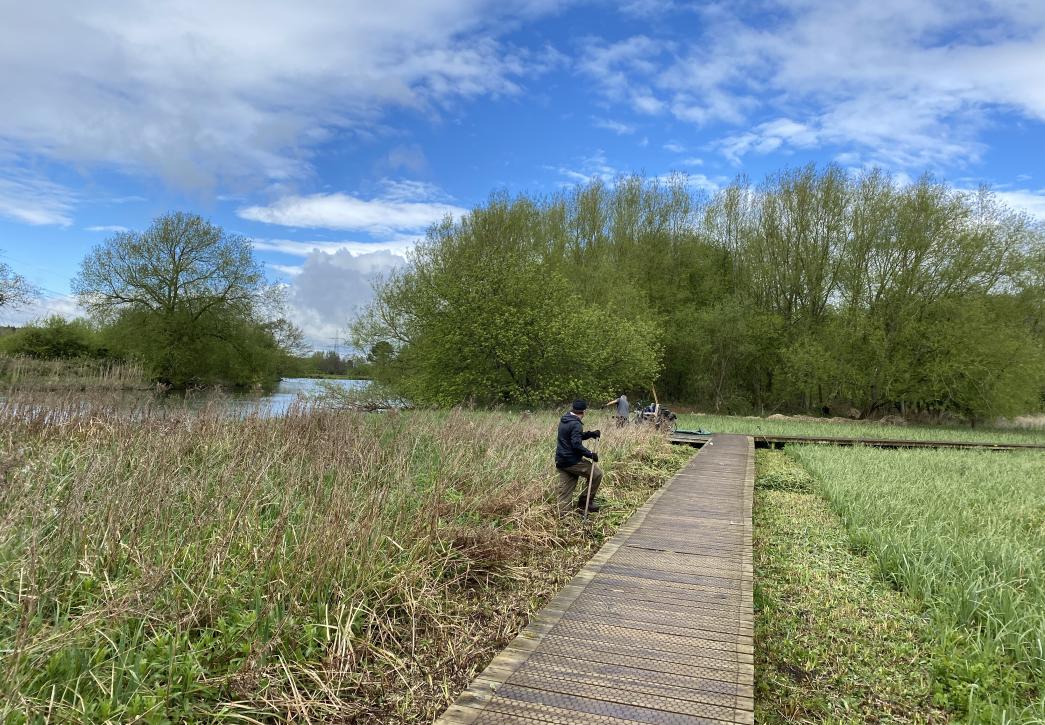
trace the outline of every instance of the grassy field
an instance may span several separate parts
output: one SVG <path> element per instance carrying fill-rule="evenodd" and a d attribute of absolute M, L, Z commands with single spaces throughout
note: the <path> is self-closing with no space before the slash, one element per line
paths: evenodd
<path fill-rule="evenodd" d="M 641 430 L 606 430 L 600 449 L 609 472 L 603 488 L 608 505 L 590 524 L 555 518 L 548 501 L 555 416 L 484 413 L 292 414 L 280 419 L 233 421 L 197 413 L 182 419 L 115 420 L 78 403 L 57 416 L 25 407 L 18 418 L 0 419 L 0 722 L 63 722 L 294 721 L 429 722 L 639 503 L 690 455 Z"/>
<path fill-rule="evenodd" d="M 1045 453 L 1000 453 L 969 451 L 890 451 L 806 446 L 794 448 L 794 454 L 815 479 L 815 486 L 845 523 L 853 550 L 872 559 L 887 582 L 919 604 L 927 614 L 933 653 L 930 663 L 936 705 L 961 713 L 972 722 L 1045 722 Z"/>
<path fill-rule="evenodd" d="M 680 414 L 677 428 L 691 430 L 702 429 L 717 433 L 738 433 L 752 435 L 801 435 L 916 440 L 981 441 L 992 442 L 1031 443 L 1045 444 L 1045 429 L 1014 429 L 928 426 L 901 426 L 855 421 L 845 423 L 839 422 L 808 420 L 773 420 L 765 418 L 695 414 Z"/>
<path fill-rule="evenodd" d="M 852 552 L 845 528 L 824 499 L 814 492 L 813 478 L 786 452 L 758 451 L 754 515 L 756 642 L 756 721 L 760 723 L 820 722 L 949 722 L 950 714 L 934 703 L 932 676 L 925 664 L 933 656 L 928 621 L 917 603 L 891 589 L 879 575 L 875 562 Z"/>

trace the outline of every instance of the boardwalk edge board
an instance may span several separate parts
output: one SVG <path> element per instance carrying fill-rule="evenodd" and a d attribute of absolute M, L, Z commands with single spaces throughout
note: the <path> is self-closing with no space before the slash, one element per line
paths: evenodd
<path fill-rule="evenodd" d="M 752 514 L 755 442 L 747 436 L 721 435 L 651 496 L 494 659 L 436 722 L 448 725 L 475 723 L 754 722 Z"/>
<path fill-rule="evenodd" d="M 762 449 L 773 448 L 782 448 L 788 444 L 821 444 L 843 446 L 861 446 L 891 449 L 947 449 L 988 450 L 1004 452 L 1027 450 L 1045 450 L 1045 444 L 1029 443 L 1006 443 L 897 439 L 850 438 L 845 437 L 770 435 L 756 434 L 748 436 L 753 439 L 753 447 Z M 685 431 L 676 431 L 670 435 L 669 440 L 672 444 L 692 446 L 700 449 L 711 440 L 713 436 L 689 433 Z"/>

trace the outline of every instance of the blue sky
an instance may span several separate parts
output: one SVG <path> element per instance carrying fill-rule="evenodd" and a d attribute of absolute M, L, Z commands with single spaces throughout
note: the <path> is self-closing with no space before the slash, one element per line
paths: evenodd
<path fill-rule="evenodd" d="M 144 228 L 157 214 L 190 209 L 252 239 L 272 278 L 287 283 L 293 317 L 316 345 L 326 345 L 370 295 L 369 278 L 396 266 L 427 225 L 448 213 L 459 215 L 497 189 L 541 193 L 596 176 L 687 171 L 694 186 L 711 192 L 741 172 L 756 179 L 783 166 L 835 161 L 850 169 L 881 166 L 903 179 L 928 171 L 962 188 L 988 182 L 1011 205 L 1045 220 L 1045 3 L 1035 0 L 967 2 L 938 0 L 775 0 L 710 3 L 439 0 L 190 2 L 0 2 L 0 246 L 6 262 L 45 290 L 37 306 L 1 315 L 0 323 L 21 322 L 46 313 L 78 314 L 68 286 L 83 255 L 115 230 Z"/>

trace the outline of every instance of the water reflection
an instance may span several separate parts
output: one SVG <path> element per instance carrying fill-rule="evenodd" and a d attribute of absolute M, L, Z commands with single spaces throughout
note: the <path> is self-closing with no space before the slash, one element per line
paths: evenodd
<path fill-rule="evenodd" d="M 217 394 L 205 392 L 187 394 L 183 401 L 193 408 L 212 408 L 218 406 L 230 414 L 239 416 L 256 415 L 264 417 L 276 417 L 282 415 L 292 404 L 303 396 L 307 396 L 320 392 L 325 384 L 348 389 L 355 389 L 365 385 L 370 381 L 360 380 L 293 378 L 286 378 L 281 381 L 273 392 L 266 394 L 237 393 L 229 394 Z"/>

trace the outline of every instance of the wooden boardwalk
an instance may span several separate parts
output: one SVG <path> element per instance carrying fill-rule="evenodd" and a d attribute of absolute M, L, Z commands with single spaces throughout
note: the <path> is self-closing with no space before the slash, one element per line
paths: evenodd
<path fill-rule="evenodd" d="M 841 437 L 773 435 L 755 433 L 749 434 L 753 439 L 756 448 L 772 448 L 779 449 L 789 444 L 822 444 L 842 446 L 862 446 L 891 449 L 968 449 L 1002 451 L 1045 450 L 1045 444 L 1035 443 L 1010 443 L 901 439 L 848 438 Z M 671 443 L 701 447 L 713 438 L 711 434 L 701 434 L 691 431 L 679 430 L 672 433 L 669 438 Z"/>
<path fill-rule="evenodd" d="M 754 472 L 753 440 L 746 436 L 718 435 L 690 463 L 649 500 L 489 666 L 442 716 L 439 723 L 644 723 L 753 723 L 752 503 Z"/>

